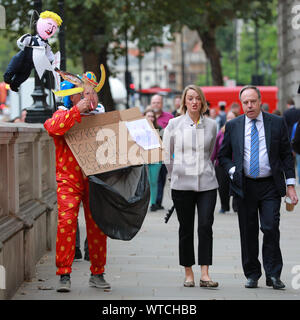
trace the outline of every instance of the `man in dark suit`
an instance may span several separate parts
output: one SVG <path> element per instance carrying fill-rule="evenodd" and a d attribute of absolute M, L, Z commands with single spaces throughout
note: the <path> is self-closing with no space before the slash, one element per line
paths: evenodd
<path fill-rule="evenodd" d="M 298 109 L 295 107 L 295 103 L 293 99 L 289 98 L 287 101 L 287 110 L 284 111 L 283 116 L 283 117 L 286 122 L 288 130 L 289 138 L 291 138 L 291 134 L 294 123 L 298 122 L 298 121 L 300 118 L 300 109 Z"/>
<path fill-rule="evenodd" d="M 261 93 L 255 86 L 247 86 L 241 89 L 239 96 L 244 110 L 244 114 L 226 123 L 224 139 L 219 154 L 219 162 L 229 174 L 231 179 L 231 191 L 237 198 L 239 224 L 240 232 L 243 270 L 247 280 L 245 288 L 256 288 L 261 274 L 261 265 L 258 259 L 259 249 L 258 237 L 259 233 L 259 216 L 262 233 L 264 234 L 262 255 L 264 268 L 266 275 L 266 285 L 271 286 L 275 289 L 281 289 L 285 287 L 280 278 L 283 263 L 279 244 L 280 234 L 279 228 L 281 197 L 286 196 L 290 198 L 295 205 L 298 201 L 295 189 L 295 174 L 292 153 L 286 125 L 282 117 L 266 113 L 261 111 Z"/>

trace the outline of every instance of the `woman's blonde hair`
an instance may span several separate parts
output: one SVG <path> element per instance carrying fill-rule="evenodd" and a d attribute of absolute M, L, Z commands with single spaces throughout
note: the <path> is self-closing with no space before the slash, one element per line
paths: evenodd
<path fill-rule="evenodd" d="M 205 96 L 202 90 L 199 86 L 195 85 L 190 85 L 186 86 L 183 92 L 181 99 L 181 105 L 179 110 L 181 114 L 185 114 L 187 110 L 187 108 L 185 104 L 185 102 L 187 91 L 191 89 L 192 90 L 196 91 L 200 98 L 201 102 L 201 107 L 200 114 L 202 115 L 208 108 L 207 102 L 206 101 Z"/>

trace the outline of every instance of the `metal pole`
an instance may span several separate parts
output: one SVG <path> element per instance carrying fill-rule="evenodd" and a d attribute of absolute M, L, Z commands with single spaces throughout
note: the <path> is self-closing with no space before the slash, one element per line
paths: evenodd
<path fill-rule="evenodd" d="M 21 119 L 22 113 L 22 84 L 19 88 L 18 96 L 19 100 L 19 115 Z"/>
<path fill-rule="evenodd" d="M 61 57 L 60 69 L 66 71 L 66 57 L 65 38 L 65 23 L 64 4 L 64 0 L 59 0 L 58 2 L 60 17 L 62 18 L 63 22 L 63 23 L 60 27 L 58 37 L 59 37 L 59 41 Z"/>
<path fill-rule="evenodd" d="M 139 76 L 139 90 L 143 89 L 142 88 L 142 58 L 143 58 L 141 54 L 139 54 L 138 59 Z"/>
<path fill-rule="evenodd" d="M 184 90 L 185 86 L 185 67 L 184 46 L 183 31 L 182 29 L 180 37 L 181 43 L 181 72 L 182 84 L 181 82 L 182 86 L 182 90 Z"/>
<path fill-rule="evenodd" d="M 44 86 L 41 80 L 38 76 L 36 71 L 34 72 L 35 76 L 35 87 L 33 92 L 32 97 L 34 101 L 33 105 L 29 108 L 27 110 L 26 120 L 25 121 L 29 123 L 44 123 L 47 119 L 51 117 L 53 112 L 47 103 L 46 100 L 47 95 L 44 90 Z M 34 9 L 39 13 L 41 13 L 42 9 L 42 1 L 40 0 L 35 0 L 34 3 Z"/>
<path fill-rule="evenodd" d="M 239 64 L 238 57 L 239 59 L 238 46 L 238 20 L 236 19 L 234 23 L 235 42 L 235 71 L 236 85 L 238 85 L 239 79 Z"/>
<path fill-rule="evenodd" d="M 127 24 L 125 27 L 125 76 L 126 94 L 126 108 L 129 109 L 129 78 L 128 61 L 128 46 L 127 29 Z"/>
<path fill-rule="evenodd" d="M 206 86 L 209 86 L 210 85 L 210 81 L 209 66 L 209 60 L 207 56 L 206 57 Z"/>
<path fill-rule="evenodd" d="M 259 73 L 259 46 L 258 29 L 258 22 L 256 18 L 255 20 L 255 53 L 256 69 L 256 73 L 257 77 Z"/>
<path fill-rule="evenodd" d="M 157 66 L 157 47 L 154 47 L 154 68 L 155 82 L 155 86 L 159 86 L 158 81 Z"/>

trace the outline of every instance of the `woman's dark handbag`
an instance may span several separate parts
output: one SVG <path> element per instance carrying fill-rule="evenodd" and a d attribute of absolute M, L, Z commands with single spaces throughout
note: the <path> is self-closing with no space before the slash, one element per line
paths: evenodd
<path fill-rule="evenodd" d="M 101 230 L 109 237 L 113 239 L 126 240 L 131 240 L 137 233 L 141 227 L 147 212 L 150 198 L 150 189 L 147 174 L 147 170 L 146 165 L 129 167 L 96 175 L 89 176 L 89 200 L 91 213 L 94 220 Z"/>

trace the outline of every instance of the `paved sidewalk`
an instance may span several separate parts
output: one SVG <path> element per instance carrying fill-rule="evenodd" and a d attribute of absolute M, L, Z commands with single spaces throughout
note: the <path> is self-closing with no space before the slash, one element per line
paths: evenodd
<path fill-rule="evenodd" d="M 219 201 L 216 207 L 214 229 L 213 266 L 209 269 L 213 280 L 218 281 L 220 285 L 218 289 L 210 289 L 200 288 L 198 284 L 200 275 L 199 266 L 194 266 L 195 278 L 197 286 L 193 288 L 183 288 L 184 275 L 183 268 L 178 265 L 178 224 L 175 212 L 167 224 L 163 223 L 166 211 L 149 212 L 140 231 L 135 238 L 128 242 L 108 239 L 108 254 L 105 278 L 111 283 L 112 289 L 107 292 L 88 286 L 89 274 L 89 262 L 82 260 L 74 261 L 71 278 L 73 290 L 69 293 L 56 293 L 58 278 L 55 274 L 55 252 L 50 252 L 41 259 L 36 268 L 36 277 L 30 282 L 25 282 L 19 289 L 13 299 L 18 300 L 52 299 L 113 300 L 158 300 L 162 299 L 201 300 L 234 300 L 238 299 L 245 300 L 271 299 L 278 300 L 300 300 L 300 289 L 293 289 L 292 280 L 294 276 L 294 283 L 300 287 L 300 278 L 295 278 L 296 274 L 292 274 L 292 267 L 299 265 L 297 272 L 300 273 L 300 205 L 298 205 L 292 213 L 286 213 L 284 204 L 282 205 L 281 216 L 281 246 L 284 262 L 284 266 L 281 279 L 286 283 L 286 290 L 276 290 L 265 286 L 265 279 L 262 275 L 257 289 L 244 289 L 245 278 L 241 266 L 239 233 L 237 215 L 233 212 L 223 215 L 218 213 L 219 207 Z M 80 217 L 80 224 L 82 247 L 85 236 L 85 225 L 82 211 Z M 167 190 L 163 205 L 166 209 L 171 207 L 171 201 Z M 300 188 L 297 187 L 298 196 L 300 196 Z"/>

